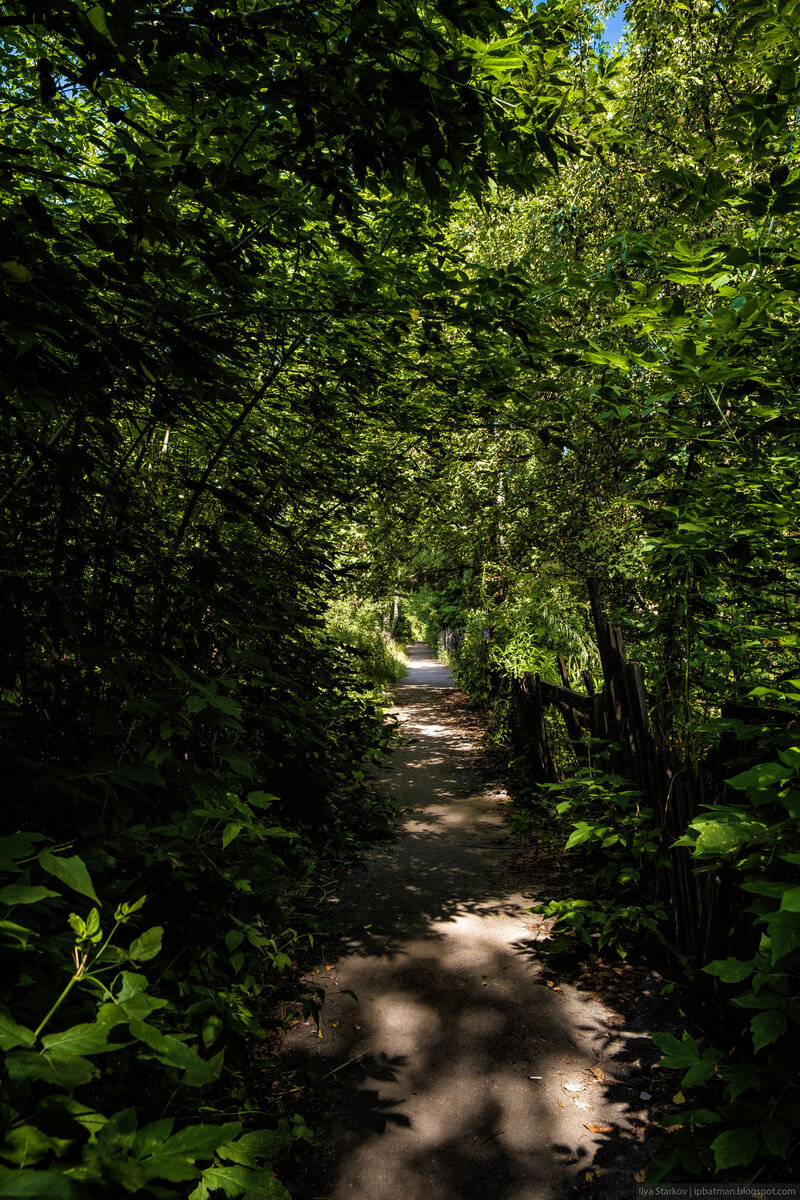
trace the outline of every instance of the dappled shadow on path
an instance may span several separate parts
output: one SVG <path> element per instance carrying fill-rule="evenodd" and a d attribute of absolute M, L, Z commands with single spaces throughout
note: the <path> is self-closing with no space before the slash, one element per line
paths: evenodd
<path fill-rule="evenodd" d="M 443 936 L 435 948 L 425 941 L 406 943 L 394 959 L 346 958 L 336 966 L 322 1025 L 323 1039 L 300 1040 L 291 1056 L 296 1066 L 310 1062 L 326 1076 L 326 1102 L 331 1110 L 327 1152 L 292 1180 L 297 1200 L 320 1196 L 360 1196 L 373 1200 L 393 1198 L 528 1200 L 565 1195 L 580 1173 L 603 1157 L 603 1196 L 632 1195 L 637 1134 L 644 1129 L 636 1082 L 641 1043 L 635 1035 L 610 1029 L 595 1001 L 570 990 L 557 996 L 541 982 L 538 971 L 513 954 L 485 943 L 476 950 L 471 938 Z M 599 1135 L 585 1129 L 591 1123 L 614 1127 Z M 329 1183 L 320 1189 L 320 1169 Z"/>
<path fill-rule="evenodd" d="M 352 926 L 328 967 L 310 981 L 327 991 L 320 1039 L 312 1023 L 294 1029 L 286 1042 L 285 1061 L 323 1080 L 329 1117 L 322 1145 L 287 1181 L 298 1200 L 352 1196 L 370 1200 L 549 1200 L 565 1195 L 595 1159 L 603 1142 L 604 1197 L 633 1196 L 634 1152 L 643 1126 L 635 1089 L 640 1040 L 634 1032 L 615 1030 L 605 1007 L 573 987 L 549 988 L 535 954 L 528 953 L 529 908 L 536 898 L 512 872 L 500 789 L 487 789 L 476 768 L 475 751 L 429 688 L 413 683 L 398 689 L 405 741 L 385 782 L 407 819 L 394 845 L 374 851 L 343 887 L 336 913 Z M 449 682 L 444 667 L 423 658 L 425 675 L 438 690 Z M 603 1126 L 611 1133 L 592 1132 L 591 1124 Z"/>

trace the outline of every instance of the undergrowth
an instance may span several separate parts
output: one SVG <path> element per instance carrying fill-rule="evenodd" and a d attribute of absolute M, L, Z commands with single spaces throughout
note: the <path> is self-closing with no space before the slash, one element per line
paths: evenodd
<path fill-rule="evenodd" d="M 772 731 L 740 728 L 741 738 L 757 738 L 759 746 L 746 757 L 752 764 L 728 777 L 729 799 L 700 811 L 676 845 L 688 848 L 696 875 L 728 869 L 750 901 L 746 911 L 753 928 L 749 955 L 708 962 L 671 958 L 673 975 L 696 989 L 702 976 L 709 1035 L 702 1043 L 691 1033 L 652 1032 L 651 1037 L 662 1054 L 661 1067 L 679 1072 L 674 1109 L 662 1118 L 665 1136 L 647 1175 L 648 1185 L 713 1174 L 738 1183 L 783 1179 L 796 1168 L 800 1107 L 800 1037 L 800 893 L 796 872 L 800 861 L 800 736 L 791 730 L 778 741 Z M 563 848 L 583 866 L 584 894 L 550 901 L 532 910 L 554 920 L 548 951 L 557 955 L 580 945 L 626 957 L 630 950 L 659 944 L 661 958 L 669 954 L 668 913 L 664 905 L 649 900 L 642 873 L 669 865 L 659 846 L 659 835 L 639 793 L 630 783 L 603 770 L 602 755 L 577 767 L 560 783 L 525 791 L 511 826 L 525 837 L 549 811 L 571 827 Z M 781 698 L 797 706 L 796 693 L 782 689 Z"/>
<path fill-rule="evenodd" d="M 270 654 L 271 670 L 201 676 L 164 659 L 141 662 L 137 674 L 109 667 L 97 692 L 91 737 L 61 740 L 53 728 L 35 760 L 15 748 L 12 738 L 27 716 L 6 703 L 3 746 L 12 790 L 0 844 L 0 934 L 4 963 L 0 993 L 0 1070 L 4 1134 L 0 1149 L 0 1196 L 55 1197 L 76 1200 L 131 1194 L 198 1200 L 219 1196 L 280 1200 L 288 1195 L 268 1164 L 300 1150 L 313 1136 L 302 1115 L 276 1098 L 272 1060 L 256 1052 L 286 1010 L 287 986 L 295 1009 L 315 1017 L 319 1001 L 294 989 L 295 966 L 324 928 L 313 904 L 314 884 L 327 863 L 349 856 L 387 825 L 390 815 L 364 784 L 363 757 L 382 756 L 391 735 L 374 685 L 397 659 L 381 639 L 355 629 L 371 657 L 351 654 L 352 629 L 333 623 L 293 638 L 292 696 L 280 679 L 280 651 Z M 59 749 L 66 744 L 81 750 L 68 759 Z M 310 672 L 303 695 L 301 658 Z"/>

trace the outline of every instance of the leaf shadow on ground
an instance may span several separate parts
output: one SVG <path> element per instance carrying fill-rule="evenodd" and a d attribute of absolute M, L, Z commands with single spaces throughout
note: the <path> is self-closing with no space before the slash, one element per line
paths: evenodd
<path fill-rule="evenodd" d="M 536 942 L 530 907 L 550 895 L 514 863 L 516 850 L 503 819 L 503 792 L 482 777 L 473 738 L 464 735 L 441 703 L 453 689 L 406 685 L 398 690 L 398 702 L 412 715 L 403 728 L 405 742 L 395 753 L 396 801 L 408 818 L 395 843 L 374 848 L 345 881 L 334 908 L 349 932 L 324 949 L 325 963 L 308 981 L 326 993 L 319 1037 L 312 1021 L 294 1028 L 284 1042 L 283 1064 L 307 1082 L 305 1116 L 322 1129 L 318 1146 L 282 1172 L 296 1200 L 351 1196 L 372 1200 L 552 1200 L 571 1193 L 620 1200 L 636 1195 L 634 1176 L 648 1159 L 647 1122 L 639 1096 L 649 1065 L 645 1034 L 575 983 L 555 983 Z M 612 1126 L 610 1132 L 591 1132 L 589 1125 Z"/>
<path fill-rule="evenodd" d="M 428 1200 L 520 1200 L 539 1195 L 548 1200 L 579 1187 L 579 1194 L 621 1198 L 635 1196 L 634 1174 L 647 1162 L 647 1120 L 638 1093 L 647 1087 L 647 1070 L 653 1056 L 642 1030 L 617 1028 L 617 1016 L 568 983 L 557 993 L 547 986 L 547 968 L 531 954 L 528 939 L 505 947 L 483 945 L 479 974 L 468 969 L 469 922 L 494 900 L 474 893 L 439 913 L 440 927 L 391 947 L 376 937 L 347 938 L 342 947 L 347 993 L 337 985 L 338 965 L 325 980 L 328 994 L 319 1040 L 312 1026 L 288 1051 L 287 1064 L 317 1088 L 314 1104 L 329 1114 L 319 1150 L 286 1179 L 296 1200 L 352 1194 L 371 1200 L 400 1196 Z M 590 1136 L 585 1124 L 608 1120 L 601 1112 L 607 1100 L 616 1105 L 612 1131 Z M 366 1004 L 360 994 L 362 974 L 371 997 Z M 455 931 L 465 918 L 464 939 Z"/>

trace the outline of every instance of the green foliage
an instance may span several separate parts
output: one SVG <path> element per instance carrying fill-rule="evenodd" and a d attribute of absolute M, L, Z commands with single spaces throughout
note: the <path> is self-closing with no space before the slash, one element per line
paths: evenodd
<path fill-rule="evenodd" d="M 775 1158 L 784 1159 L 798 1138 L 800 1111 L 796 1098 L 798 1061 L 796 1025 L 800 1024 L 800 908 L 796 869 L 800 859 L 800 741 L 791 733 L 773 761 L 761 761 L 728 779 L 737 802 L 719 807 L 692 822 L 682 842 L 690 846 L 699 871 L 713 869 L 726 861 L 734 865 L 741 889 L 752 899 L 748 909 L 758 938 L 750 959 L 731 957 L 704 965 L 704 972 L 720 981 L 726 1001 L 742 1012 L 752 1051 L 740 1040 L 732 1054 L 710 1048 L 699 1061 L 696 1044 L 685 1034 L 688 1058 L 679 1060 L 664 1034 L 653 1038 L 666 1054 L 662 1066 L 686 1070 L 681 1087 L 713 1084 L 714 1112 L 724 1132 L 681 1130 L 681 1136 L 673 1136 L 655 1164 L 654 1178 L 664 1178 L 677 1164 L 686 1167 L 687 1144 L 691 1140 L 703 1166 L 713 1165 L 719 1170 Z M 797 694 L 794 682 L 789 688 L 777 689 L 782 699 L 796 708 Z M 763 752 L 775 751 L 774 739 L 762 731 Z M 684 1126 L 682 1115 L 670 1123 Z"/>
<path fill-rule="evenodd" d="M 662 930 L 666 917 L 664 909 L 654 905 L 626 904 L 615 898 L 557 900 L 535 907 L 529 911 L 541 914 L 546 918 L 555 918 L 554 931 L 549 945 L 554 953 L 570 949 L 577 939 L 597 952 L 605 949 L 614 950 L 622 960 L 626 958 L 631 945 L 640 944 L 649 937 L 663 938 Z"/>
<path fill-rule="evenodd" d="M 4 397 L 0 483 L 3 626 L 8 650 L 0 675 L 0 741 L 3 757 L 5 902 L 14 909 L 2 927 L 15 963 L 2 982 L 8 1141 L 0 1194 L 100 1195 L 147 1190 L 154 1195 L 280 1196 L 261 1160 L 305 1134 L 301 1125 L 282 1129 L 249 1047 L 275 1018 L 278 991 L 317 923 L 302 909 L 321 862 L 353 850 L 388 817 L 362 786 L 362 759 L 387 743 L 374 686 L 398 677 L 398 658 L 365 617 L 325 621 L 341 596 L 393 594 L 389 582 L 361 588 L 359 516 L 390 493 L 400 443 L 464 407 L 453 386 L 480 373 L 470 362 L 476 322 L 469 303 L 449 304 L 456 269 L 443 243 L 447 219 L 460 196 L 547 173 L 564 86 L 554 67 L 569 55 L 570 33 L 556 13 L 523 21 L 490 3 L 424 11 L 403 2 L 389 24 L 383 11 L 334 1 L 326 7 L 33 3 L 14 0 L 4 15 L 0 93 L 7 153 L 3 177 L 0 362 Z M 461 343 L 458 355 L 441 346 L 419 366 L 424 310 L 442 302 Z M 124 904 L 146 892 L 149 923 L 121 944 L 121 928 L 140 915 Z M 82 899 L 70 928 L 64 889 Z M 147 986 L 148 963 L 158 963 L 158 988 Z"/>
<path fill-rule="evenodd" d="M 446 630 L 460 630 L 464 622 L 463 599 L 463 587 L 458 584 L 451 584 L 443 589 L 437 590 L 432 586 L 423 583 L 406 601 L 411 620 L 413 632 L 418 639 L 426 642 L 432 647 L 436 647 L 440 633 Z M 440 555 L 421 556 L 420 568 L 422 573 L 438 571 L 442 566 Z"/>
<path fill-rule="evenodd" d="M 72 1196 L 89 1195 L 78 1184 L 134 1190 L 155 1179 L 162 1195 L 180 1195 L 162 1182 L 198 1180 L 199 1196 L 220 1187 L 230 1195 L 262 1195 L 267 1184 L 257 1163 L 234 1158 L 235 1170 L 212 1162 L 243 1123 L 265 1112 L 250 1059 L 250 1042 L 264 1036 L 264 1022 L 299 951 L 313 940 L 313 918 L 300 931 L 291 924 L 323 857 L 349 850 L 386 818 L 367 796 L 355 800 L 363 774 L 353 749 L 377 749 L 385 737 L 374 703 L 350 682 L 338 680 L 338 691 L 321 699 L 325 756 L 316 773 L 329 790 L 306 812 L 287 785 L 282 799 L 257 784 L 270 768 L 254 735 L 244 742 L 249 716 L 228 679 L 193 683 L 171 664 L 173 686 L 146 700 L 130 699 L 127 755 L 120 761 L 95 760 L 78 776 L 50 769 L 45 778 L 50 794 L 80 803 L 82 855 L 34 831 L 0 839 L 0 855 L 11 880 L 0 891 L 8 916 L 0 922 L 8 966 L 0 1002 L 0 1047 L 17 1108 L 8 1111 L 8 1170 L 68 1171 Z M 77 1102 L 91 1133 L 49 1134 L 37 1114 L 50 1111 L 53 1089 Z M 125 901 L 126 880 L 136 877 L 148 892 L 147 908 L 162 918 L 120 944 L 120 931 L 138 918 L 145 898 Z M 187 1120 L 202 1133 L 195 1162 L 182 1140 Z M 159 995 L 152 995 L 143 971 L 151 960 L 161 960 Z M 300 1125 L 274 1141 L 276 1150 L 305 1135 Z M 210 1108 L 229 1121 L 219 1139 L 219 1124 L 202 1125 Z M 62 898 L 65 888 L 87 906 L 71 914 Z M 109 1127 L 107 1147 L 100 1129 L 124 1115 L 124 1131 Z M 9 1195 L 24 1184 L 15 1177 L 0 1183 Z M 40 1148 L 35 1159 L 20 1130 Z M 59 830 L 58 813 L 50 812 L 50 830 Z M 297 729 L 299 746 L 314 729 Z M 267 1105 L 267 1119 L 277 1124 L 279 1115 Z M 53 981 L 67 975 L 53 995 Z M 176 1120 L 181 1134 L 168 1133 Z"/>
<path fill-rule="evenodd" d="M 376 603 L 354 600 L 339 600 L 332 604 L 326 614 L 325 634 L 327 638 L 353 660 L 353 669 L 366 688 L 379 684 L 388 684 L 399 681 L 405 672 L 406 666 L 403 653 L 390 635 L 389 630 L 382 627 L 381 618 L 385 619 L 385 611 Z"/>
<path fill-rule="evenodd" d="M 612 879 L 622 886 L 638 882 L 641 876 L 636 864 L 646 859 L 652 866 L 659 849 L 659 835 L 653 817 L 639 792 L 624 779 L 602 769 L 603 757 L 602 748 L 596 748 L 594 759 L 577 768 L 569 778 L 559 783 L 541 785 L 555 797 L 563 796 L 554 809 L 560 818 L 571 820 L 572 830 L 565 845 L 567 849 L 582 845 L 591 850 L 602 851 L 602 863 L 598 869 L 600 877 Z"/>
<path fill-rule="evenodd" d="M 421 614 L 428 641 L 435 646 L 438 634 L 445 629 L 456 629 L 460 637 L 456 648 L 450 656 L 458 685 L 479 703 L 492 709 L 496 738 L 508 738 L 509 681 L 529 671 L 553 682 L 560 681 L 555 656 L 561 652 L 576 670 L 595 664 L 596 655 L 586 631 L 586 614 L 575 606 L 570 587 L 562 580 L 527 569 L 513 572 L 497 564 L 485 563 L 481 580 L 465 572 L 460 587 L 437 593 L 429 585 L 416 593 L 411 605 Z M 497 588 L 503 597 L 498 603 Z M 473 596 L 478 603 L 468 603 Z"/>
<path fill-rule="evenodd" d="M 230 1042 L 211 1057 L 196 1046 L 196 1017 L 187 1023 L 183 1008 L 153 993 L 140 965 L 160 956 L 163 930 L 154 926 L 132 937 L 131 924 L 140 920 L 148 898 L 91 908 L 85 917 L 68 910 L 75 897 L 32 882 L 42 870 L 57 876 L 65 888 L 82 896 L 95 888 L 82 858 L 44 851 L 31 860 L 29 834 L 3 839 L 14 882 L 3 889 L 0 934 L 6 966 L 0 1022 L 5 1134 L 0 1150 L 0 1195 L 50 1195 L 80 1200 L 102 1190 L 136 1193 L 156 1187 L 158 1196 L 185 1196 L 184 1184 L 196 1181 L 200 1190 L 217 1186 L 215 1173 L 228 1160 L 245 1164 L 237 1177 L 241 1187 L 231 1195 L 262 1194 L 264 1171 L 258 1161 L 304 1133 L 296 1127 L 242 1134 L 242 1121 L 204 1122 L 199 1097 L 218 1082 Z M 124 1103 L 131 1094 L 138 1096 L 140 1112 Z M 185 1123 L 192 1111 L 202 1118 L 199 1123 Z M 276 1182 L 269 1195 L 286 1195 Z"/>
<path fill-rule="evenodd" d="M 539 785 L 556 800 L 555 813 L 561 820 L 569 820 L 572 830 L 564 848 L 578 851 L 592 871 L 593 899 L 555 900 L 531 910 L 555 918 L 551 947 L 555 953 L 569 948 L 576 938 L 595 949 L 612 948 L 624 959 L 631 947 L 652 937 L 662 941 L 667 915 L 662 905 L 643 902 L 641 883 L 654 868 L 666 865 L 652 814 L 643 803 L 641 794 L 622 778 L 602 769 L 602 749 L 598 747 L 587 761 L 575 769 L 560 783 Z"/>

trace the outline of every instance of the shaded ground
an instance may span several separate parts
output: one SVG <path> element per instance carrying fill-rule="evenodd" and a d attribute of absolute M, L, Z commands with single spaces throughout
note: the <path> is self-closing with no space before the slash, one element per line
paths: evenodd
<path fill-rule="evenodd" d="M 319 1146 L 287 1182 L 297 1200 L 397 1200 L 554 1200 L 575 1190 L 611 1198 L 635 1195 L 634 1176 L 645 1163 L 646 1106 L 639 1093 L 648 1090 L 652 1053 L 643 1028 L 625 1019 L 579 983 L 559 983 L 541 959 L 539 920 L 527 910 L 551 894 L 526 872 L 503 819 L 504 790 L 488 786 L 478 767 L 477 733 L 453 711 L 452 676 L 424 645 L 410 648 L 410 672 L 396 691 L 403 741 L 381 783 L 404 815 L 400 834 L 392 844 L 372 850 L 342 888 L 336 914 L 353 927 L 336 952 L 308 980 L 327 994 L 319 1037 L 313 1022 L 298 1025 L 284 1038 L 284 1059 L 327 1078 L 329 1123 Z M 609 980 L 625 984 L 624 967 Z M 656 1002 L 648 995 L 641 995 L 643 1010 Z"/>

